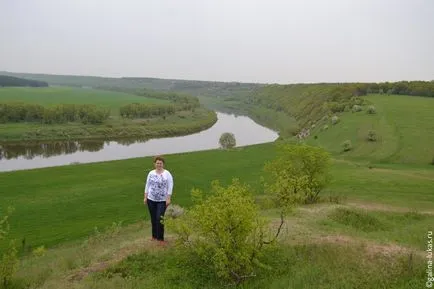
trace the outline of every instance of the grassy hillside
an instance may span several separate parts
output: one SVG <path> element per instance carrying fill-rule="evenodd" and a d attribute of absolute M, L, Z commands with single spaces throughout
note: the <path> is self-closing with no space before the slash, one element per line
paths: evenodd
<path fill-rule="evenodd" d="M 220 97 L 237 97 L 249 95 L 256 87 L 261 87 L 261 84 L 251 83 L 227 82 L 203 81 L 191 80 L 169 79 L 138 77 L 126 77 L 116 78 L 104 77 L 84 76 L 62 75 L 33 74 L 27 73 L 20 73 L 0 72 L 1 74 L 41 81 L 45 81 L 51 85 L 55 85 L 75 87 L 88 87 L 96 89 L 121 90 L 127 90 L 132 91 L 144 89 L 149 89 L 153 90 L 179 92 L 197 96 Z"/>
<path fill-rule="evenodd" d="M 0 75 L 0 87 L 48 87 L 48 83 L 40 81 L 30 80 L 11 76 L 1 75 L 1 72 Z"/>
<path fill-rule="evenodd" d="M 336 125 L 332 125 L 330 118 L 317 123 L 308 140 L 308 144 L 319 145 L 338 156 L 378 162 L 393 163 L 408 163 L 429 164 L 434 159 L 434 116 L 432 112 L 434 108 L 434 98 L 397 95 L 369 95 L 363 97 L 369 104 L 363 106 L 363 110 L 359 112 L 344 112 L 338 115 L 341 119 Z M 342 144 L 345 140 L 350 140 L 353 146 L 352 150 L 344 152 Z M 377 141 L 368 140 L 369 131 L 375 131 Z M 376 114 L 367 114 L 368 105 L 373 105 L 376 110 Z M 329 128 L 324 130 L 325 124 Z"/>
<path fill-rule="evenodd" d="M 129 160 L 70 166 L 4 173 L 0 173 L 0 194 L 2 198 L 2 206 L 12 205 L 16 207 L 16 213 L 12 221 L 12 235 L 19 239 L 25 238 L 30 245 L 52 245 L 68 240 L 85 236 L 91 232 L 95 226 L 106 226 L 115 221 L 135 222 L 146 217 L 146 211 L 142 204 L 144 179 L 146 171 L 152 168 L 151 158 L 138 158 Z M 385 169 L 370 169 L 366 166 L 353 163 L 336 162 L 333 167 L 333 181 L 326 194 L 347 197 L 354 201 L 376 201 L 386 204 L 424 210 L 429 209 L 434 201 L 434 197 L 431 193 L 434 189 L 434 169 L 424 168 L 414 170 L 398 166 Z M 262 174 L 262 169 L 265 162 L 273 158 L 275 152 L 272 143 L 242 148 L 229 152 L 217 150 L 173 155 L 168 157 L 168 168 L 175 176 L 174 202 L 183 206 L 190 205 L 190 190 L 195 187 L 204 189 L 208 187 L 213 179 L 219 179 L 225 184 L 230 182 L 231 178 L 236 177 L 251 185 L 256 195 L 260 195 L 262 187 L 259 178 Z"/>
<path fill-rule="evenodd" d="M 12 236 L 20 243 L 25 237 L 25 252 L 43 244 L 49 251 L 45 257 L 30 257 L 23 259 L 18 276 L 25 285 L 27 281 L 48 288 L 70 287 L 75 288 L 134 288 L 159 284 L 164 288 L 172 288 L 175 283 L 183 289 L 205 284 L 205 288 L 219 288 L 221 284 L 211 275 L 193 264 L 188 263 L 169 249 L 161 251 L 148 241 L 149 231 L 148 213 L 143 203 L 143 188 L 145 175 L 152 167 L 152 159 L 142 158 L 23 171 L 0 173 L 1 210 L 12 204 L 16 210 L 10 219 Z M 429 166 L 375 165 L 372 169 L 362 162 L 335 160 L 332 167 L 332 182 L 322 196 L 339 197 L 341 204 L 326 203 L 299 207 L 288 219 L 282 236 L 280 249 L 264 259 L 275 268 L 272 274 L 265 269 L 245 284 L 246 288 L 271 288 L 313 286 L 320 280 L 325 288 L 354 288 L 355 284 L 366 284 L 359 288 L 410 288 L 408 284 L 421 284 L 425 265 L 418 256 L 426 244 L 426 231 L 434 221 L 432 206 L 434 202 L 434 169 Z M 274 144 L 261 144 L 228 151 L 215 150 L 167 156 L 167 168 L 173 173 L 175 181 L 173 202 L 186 207 L 191 206 L 190 193 L 191 188 L 208 189 L 211 181 L 217 179 L 225 186 L 234 176 L 250 185 L 259 202 L 263 199 L 260 178 L 264 164 L 275 156 Z M 109 235 L 94 235 L 94 227 L 101 229 L 111 227 Z M 406 252 L 417 251 L 411 262 L 413 270 L 409 271 Z M 273 211 L 264 210 L 263 214 L 273 220 L 277 217 Z M 125 278 L 112 276 L 110 272 L 121 272 Z M 116 225 L 121 221 L 132 226 L 122 227 Z M 83 277 L 92 272 L 99 272 L 81 281 Z M 313 270 L 322 277 L 312 279 Z M 163 264 L 152 262 L 158 257 Z M 396 264 L 390 268 L 383 264 Z M 402 235 L 402 230 L 412 233 Z"/>

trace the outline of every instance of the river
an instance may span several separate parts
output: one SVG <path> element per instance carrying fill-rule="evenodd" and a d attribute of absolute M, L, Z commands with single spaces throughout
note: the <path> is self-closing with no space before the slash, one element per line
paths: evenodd
<path fill-rule="evenodd" d="M 0 171 L 10 171 L 67 165 L 77 163 L 88 163 L 148 156 L 215 149 L 219 147 L 219 139 L 222 133 L 230 132 L 235 135 L 237 147 L 262 143 L 272 142 L 278 138 L 278 133 L 256 123 L 249 117 L 217 112 L 218 120 L 212 127 L 206 130 L 186 136 L 159 138 L 142 141 L 138 140 L 104 141 L 89 140 L 81 141 L 63 141 L 28 144 L 0 145 Z"/>

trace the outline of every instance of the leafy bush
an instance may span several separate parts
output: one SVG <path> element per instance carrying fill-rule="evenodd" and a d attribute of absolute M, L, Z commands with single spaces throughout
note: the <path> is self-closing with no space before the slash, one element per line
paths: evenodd
<path fill-rule="evenodd" d="M 376 131 L 372 130 L 371 129 L 368 133 L 368 140 L 370 141 L 374 141 L 374 143 L 377 139 L 377 136 Z"/>
<path fill-rule="evenodd" d="M 342 147 L 343 145 L 343 150 L 346 151 L 350 151 L 352 148 L 352 144 L 350 140 L 347 140 L 343 142 Z"/>
<path fill-rule="evenodd" d="M 334 102 L 330 102 L 329 104 L 328 102 L 328 107 L 330 110 L 330 111 L 334 113 L 339 112 L 343 112 L 345 109 L 345 103 Z"/>
<path fill-rule="evenodd" d="M 0 279 L 3 284 L 3 287 L 7 288 L 14 275 L 18 268 L 19 261 L 17 255 L 17 250 L 15 244 L 15 240 L 9 240 L 9 246 L 5 251 L 1 252 L 0 271 Z M 9 230 L 9 225 L 8 221 L 9 215 L 13 212 L 13 208 L 9 207 L 5 215 L 0 220 L 0 240 L 4 239 L 8 236 Z"/>
<path fill-rule="evenodd" d="M 279 156 L 274 160 L 269 162 L 264 166 L 264 170 L 271 175 L 271 182 L 266 183 L 266 189 L 268 193 L 272 194 L 272 197 L 275 201 L 277 206 L 290 208 L 293 204 L 300 203 L 314 203 L 318 201 L 319 194 L 329 182 L 330 155 L 322 148 L 303 145 L 294 145 L 284 144 L 279 146 Z"/>
<path fill-rule="evenodd" d="M 431 165 L 434 165 L 434 155 L 431 161 Z"/>
<path fill-rule="evenodd" d="M 236 178 L 229 187 L 222 187 L 217 180 L 212 183 L 211 194 L 205 200 L 203 192 L 193 189 L 192 194 L 194 206 L 179 218 L 165 220 L 166 224 L 174 230 L 177 235 L 177 244 L 184 252 L 189 251 L 195 258 L 199 258 L 205 267 L 211 269 L 217 277 L 230 282 L 240 283 L 246 278 L 254 275 L 255 268 L 261 265 L 260 258 L 264 243 L 266 223 L 260 215 L 259 210 L 247 186 L 241 184 Z"/>
<path fill-rule="evenodd" d="M 226 132 L 222 134 L 219 140 L 219 142 L 220 146 L 224 149 L 228 149 L 232 148 L 236 146 L 236 140 L 234 134 L 227 132 Z"/>
<path fill-rule="evenodd" d="M 43 256 L 46 254 L 46 250 L 44 246 L 40 246 L 40 247 L 35 248 L 32 252 L 33 255 L 38 257 Z"/>
<path fill-rule="evenodd" d="M 331 119 L 331 121 L 333 125 L 337 124 L 340 120 L 339 117 L 335 115 L 335 117 L 334 115 Z"/>
<path fill-rule="evenodd" d="M 362 111 L 362 107 L 359 105 L 355 105 L 352 107 L 352 110 L 353 112 L 357 112 Z"/>
<path fill-rule="evenodd" d="M 376 112 L 375 106 L 371 105 L 370 105 L 367 110 L 367 113 L 370 114 L 375 114 Z"/>
<path fill-rule="evenodd" d="M 7 288 L 9 283 L 10 283 L 18 268 L 19 262 L 17 255 L 17 250 L 15 244 L 14 240 L 10 241 L 9 246 L 6 250 L 2 255 L 1 261 L 0 264 L 0 277 L 2 281 L 3 285 L 3 287 Z"/>
<path fill-rule="evenodd" d="M 365 101 L 361 98 L 356 96 L 357 97 L 352 97 L 350 100 L 350 104 L 351 102 L 352 106 L 356 105 L 361 106 L 364 102 Z"/>

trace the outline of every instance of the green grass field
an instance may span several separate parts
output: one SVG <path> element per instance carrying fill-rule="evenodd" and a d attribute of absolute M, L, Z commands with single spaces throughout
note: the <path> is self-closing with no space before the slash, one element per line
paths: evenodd
<path fill-rule="evenodd" d="M 159 99 L 154 99 L 118 92 L 80 88 L 59 87 L 39 88 L 17 88 L 0 88 L 0 102 L 8 102 L 13 101 L 39 104 L 45 106 L 49 106 L 59 104 L 93 104 L 110 110 L 112 116 L 119 116 L 119 107 L 131 103 L 169 103 L 168 101 Z"/>
<path fill-rule="evenodd" d="M 426 260 L 427 232 L 434 230 L 434 166 L 430 164 L 433 156 L 433 116 L 430 112 L 434 99 L 405 96 L 370 95 L 365 98 L 377 108 L 377 114 L 369 115 L 364 111 L 355 113 L 347 112 L 340 115 L 341 121 L 333 127 L 328 120 L 329 130 L 319 131 L 325 123 L 318 124 L 307 142 L 314 145 L 320 145 L 332 153 L 331 183 L 321 194 L 323 201 L 317 204 L 297 207 L 288 217 L 282 231 L 278 248 L 266 252 L 264 259 L 272 269 L 260 268 L 255 276 L 239 288 L 424 288 L 426 280 Z M 139 288 L 157 286 L 161 288 L 220 288 L 224 286 L 209 272 L 170 247 L 163 250 L 148 241 L 150 232 L 147 208 L 143 204 L 143 190 L 146 173 L 152 168 L 152 159 L 148 157 L 127 160 L 0 173 L 1 211 L 11 204 L 16 209 L 10 219 L 11 229 L 10 236 L 20 243 L 25 237 L 25 245 L 33 248 L 43 245 L 49 249 L 44 257 L 23 256 L 15 283 L 17 288 L 61 288 Z M 215 150 L 169 155 L 166 166 L 173 174 L 175 182 L 173 203 L 186 207 L 191 206 L 190 192 L 192 188 L 208 189 L 212 180 L 218 180 L 225 186 L 234 177 L 249 185 L 259 204 L 264 200 L 261 178 L 264 164 L 276 156 L 275 146 L 271 143 L 238 148 L 230 151 Z M 380 139 L 374 143 L 366 142 L 365 137 L 370 129 L 375 129 Z M 264 208 L 261 213 L 273 222 L 279 221 L 276 211 Z M 353 150 L 343 153 L 341 143 L 347 139 L 352 140 Z M 103 229 L 111 227 L 107 234 L 93 234 L 95 227 Z M 122 221 L 126 226 L 121 227 L 111 225 Z M 173 240 L 169 229 L 168 240 Z M 28 249 L 19 248 L 22 253 Z"/>
<path fill-rule="evenodd" d="M 391 163 L 426 164 L 430 163 L 434 157 L 434 116 L 433 112 L 434 106 L 434 98 L 398 95 L 371 95 L 363 97 L 375 106 L 377 114 L 367 114 L 365 106 L 361 112 L 345 112 L 338 116 L 342 119 L 337 125 L 332 125 L 330 120 L 317 124 L 308 141 L 309 144 L 322 146 L 337 156 L 345 158 L 364 160 L 371 160 L 375 162 Z M 346 140 L 351 140 L 353 147 L 351 151 L 343 152 L 342 143 Z M 379 138 L 375 143 L 367 140 L 369 130 L 374 130 Z M 327 124 L 329 129 L 321 131 L 322 127 Z M 316 134 L 317 139 L 313 139 Z"/>
<path fill-rule="evenodd" d="M 2 209 L 11 204 L 16 209 L 11 218 L 11 236 L 20 242 L 25 237 L 26 246 L 36 247 L 43 245 L 50 250 L 46 258 L 52 258 L 48 267 L 44 267 L 48 259 L 30 259 L 24 263 L 20 273 L 23 278 L 51 280 L 58 286 L 66 286 L 63 282 L 68 283 L 64 276 L 111 259 L 112 254 L 131 254 L 135 252 L 145 256 L 160 254 L 155 258 L 161 258 L 168 269 L 156 274 L 155 265 L 149 258 L 128 261 L 122 270 L 127 270 L 133 279 L 115 279 L 94 276 L 76 284 L 74 288 L 131 288 L 163 282 L 163 288 L 171 288 L 172 282 L 162 281 L 164 274 L 173 274 L 184 289 L 207 281 L 207 288 L 219 288 L 218 281 L 207 275 L 196 275 L 198 268 L 194 266 L 176 271 L 174 266 L 181 261 L 174 255 L 149 251 L 152 245 L 146 243 L 149 234 L 148 219 L 148 212 L 143 203 L 143 186 L 146 172 L 152 168 L 152 158 L 136 159 L 4 173 L 0 173 L 0 194 L 2 198 Z M 286 286 L 293 288 L 315 284 L 310 269 L 320 275 L 325 288 L 333 288 L 337 284 L 342 288 L 350 288 L 362 280 L 373 279 L 359 288 L 407 288 L 408 282 L 420 285 L 422 262 L 415 257 L 415 272 L 406 272 L 405 260 L 399 263 L 400 253 L 393 257 L 370 259 L 365 250 L 393 250 L 403 248 L 419 251 L 425 247 L 426 232 L 434 222 L 432 206 L 434 202 L 434 169 L 428 165 L 408 167 L 401 164 L 371 170 L 363 163 L 336 160 L 332 167 L 333 181 L 322 196 L 340 196 L 342 204 L 325 203 L 300 207 L 289 217 L 281 241 L 287 244 L 281 248 L 278 256 L 265 258 L 274 266 L 280 267 L 279 262 L 289 262 L 286 268 L 271 274 L 264 270 L 258 277 L 247 283 L 245 288 L 280 288 Z M 167 168 L 174 174 L 175 182 L 173 202 L 187 207 L 191 204 L 190 191 L 194 187 L 206 190 L 212 180 L 219 179 L 225 186 L 234 176 L 250 185 L 253 193 L 260 199 L 262 186 L 260 180 L 264 163 L 275 156 L 274 144 L 261 144 L 229 151 L 216 150 L 172 155 L 167 156 Z M 95 227 L 102 229 L 121 221 L 137 229 L 125 227 L 117 238 L 111 237 L 92 247 L 83 247 L 82 242 L 91 235 Z M 396 266 L 383 271 L 372 270 L 366 273 L 367 268 L 381 268 L 385 262 L 399 262 Z M 275 217 L 273 212 L 263 211 L 272 221 Z M 352 261 L 355 253 L 363 264 Z M 154 269 L 134 271 L 141 266 Z M 394 275 L 395 279 L 385 279 L 385 274 Z M 151 279 L 144 277 L 145 272 L 154 275 Z M 346 273 L 345 278 L 340 278 L 339 270 Z M 351 246 L 342 246 L 341 242 L 350 242 Z M 346 264 L 350 264 L 353 269 L 345 268 Z M 328 239 L 336 235 L 337 241 Z M 325 242 L 320 247 L 316 242 Z M 335 210 L 344 208 L 343 213 Z M 409 234 L 402 234 L 403 229 Z M 363 272 L 368 275 L 359 276 Z"/>
<path fill-rule="evenodd" d="M 194 111 L 180 111 L 166 117 L 161 116 L 138 120 L 122 119 L 119 115 L 119 108 L 123 105 L 134 103 L 171 103 L 168 101 L 118 92 L 98 90 L 60 87 L 48 88 L 0 88 L 0 103 L 13 101 L 29 103 L 36 103 L 46 106 L 58 104 L 92 104 L 111 110 L 111 117 L 102 124 L 93 125 L 89 124 L 85 125 L 80 122 L 56 124 L 26 123 L 6 123 L 0 124 L 0 141 L 9 142 L 48 140 L 91 139 L 98 139 L 135 138 L 139 137 L 142 139 L 147 138 L 183 135 L 203 130 L 213 125 L 217 119 L 214 113 L 203 108 L 198 108 Z"/>
<path fill-rule="evenodd" d="M 75 165 L 26 171 L 0 173 L 0 192 L 3 210 L 9 205 L 16 207 L 16 212 L 11 220 L 13 236 L 19 239 L 26 238 L 27 244 L 51 246 L 65 241 L 86 236 L 96 227 L 107 226 L 114 221 L 135 222 L 146 217 L 147 213 L 142 203 L 145 172 L 153 167 L 151 158 L 139 158 L 128 160 L 90 164 Z M 422 211 L 431 209 L 434 202 L 434 170 L 427 166 L 423 172 L 415 171 L 398 166 L 389 168 L 387 173 L 350 163 L 335 162 L 332 169 L 333 180 L 325 194 L 345 197 L 354 202 L 377 203 Z M 183 206 L 190 205 L 190 190 L 195 187 L 206 189 L 215 178 L 227 184 L 234 176 L 251 185 L 254 195 L 260 195 L 262 187 L 259 178 L 263 174 L 262 169 L 265 162 L 273 158 L 275 152 L 272 143 L 244 148 L 229 152 L 216 150 L 168 156 L 168 168 L 175 175 L 174 202 Z M 194 165 L 188 165 L 193 160 Z M 407 175 L 404 179 L 402 173 Z"/>

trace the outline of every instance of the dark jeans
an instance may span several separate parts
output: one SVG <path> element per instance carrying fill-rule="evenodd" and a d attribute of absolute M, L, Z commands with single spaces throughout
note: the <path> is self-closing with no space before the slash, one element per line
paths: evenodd
<path fill-rule="evenodd" d="M 152 230 L 152 237 L 158 240 L 163 241 L 164 241 L 164 226 L 161 222 L 161 216 L 164 216 L 166 209 L 166 202 L 164 201 L 160 202 L 156 202 L 149 199 L 147 199 L 147 203 L 149 210 L 151 218 Z"/>

